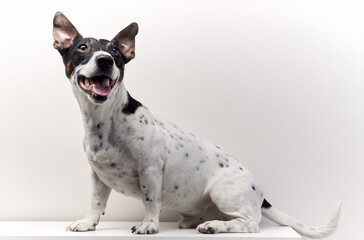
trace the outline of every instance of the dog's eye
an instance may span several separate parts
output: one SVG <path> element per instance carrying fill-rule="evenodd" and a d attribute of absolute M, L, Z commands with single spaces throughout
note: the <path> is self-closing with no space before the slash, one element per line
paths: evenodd
<path fill-rule="evenodd" d="M 79 51 L 84 52 L 88 50 L 88 48 L 86 44 L 81 44 L 78 48 Z"/>
<path fill-rule="evenodd" d="M 120 52 L 121 51 L 117 48 L 115 46 L 112 50 L 112 52 L 116 55 L 118 55 Z"/>

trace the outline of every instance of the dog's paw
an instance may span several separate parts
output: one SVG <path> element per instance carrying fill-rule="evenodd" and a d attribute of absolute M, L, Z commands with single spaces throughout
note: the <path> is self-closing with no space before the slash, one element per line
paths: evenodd
<path fill-rule="evenodd" d="M 244 223 L 245 222 L 237 221 L 238 220 L 234 221 L 235 220 L 225 222 L 223 221 L 213 220 L 215 221 L 206 221 L 206 222 L 199 225 L 198 225 L 196 229 L 201 233 L 208 234 L 224 233 L 233 232 L 239 232 L 254 233 L 259 231 L 259 227 L 257 223 L 253 221 Z"/>
<path fill-rule="evenodd" d="M 82 220 L 78 220 L 72 223 L 68 226 L 67 225 L 66 231 L 82 232 L 89 231 L 95 231 L 95 228 L 97 224 L 91 219 L 80 219 Z"/>
<path fill-rule="evenodd" d="M 148 221 L 144 221 L 138 226 L 133 226 L 131 230 L 132 230 L 132 233 L 137 234 L 154 234 L 158 233 L 158 224 L 154 223 L 156 222 Z"/>
<path fill-rule="evenodd" d="M 201 233 L 208 234 L 215 234 L 219 232 L 220 231 L 219 226 L 219 224 L 215 224 L 212 222 L 206 221 L 208 222 L 206 222 L 202 224 L 198 225 L 196 229 Z"/>

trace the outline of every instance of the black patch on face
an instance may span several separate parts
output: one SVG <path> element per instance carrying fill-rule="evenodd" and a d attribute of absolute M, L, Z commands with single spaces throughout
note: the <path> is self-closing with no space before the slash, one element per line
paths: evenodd
<path fill-rule="evenodd" d="M 104 51 L 110 53 L 114 61 L 116 66 L 120 69 L 121 74 L 120 75 L 122 79 L 125 62 L 125 58 L 119 50 L 119 54 L 115 54 L 113 49 L 118 47 L 117 43 L 102 39 L 98 40 L 94 38 L 84 38 L 79 34 L 75 39 L 73 43 L 69 48 L 61 50 L 60 53 L 63 59 L 66 69 L 66 73 L 67 77 L 70 77 L 74 71 L 75 68 L 80 65 L 88 62 L 96 51 Z M 82 45 L 86 45 L 87 49 L 86 51 L 80 51 L 79 48 Z"/>
<path fill-rule="evenodd" d="M 267 201 L 266 200 L 265 198 L 262 204 L 261 208 L 265 208 L 268 209 L 272 207 L 272 205 Z"/>
<path fill-rule="evenodd" d="M 128 101 L 126 105 L 123 107 L 122 112 L 127 115 L 134 114 L 138 108 L 139 107 L 143 105 L 138 101 L 134 99 L 134 98 L 130 96 L 129 92 L 127 92 L 128 97 Z"/>

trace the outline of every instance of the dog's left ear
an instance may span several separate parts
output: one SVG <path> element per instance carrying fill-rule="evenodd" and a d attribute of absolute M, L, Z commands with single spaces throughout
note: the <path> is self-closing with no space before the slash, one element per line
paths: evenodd
<path fill-rule="evenodd" d="M 136 23 L 131 23 L 130 25 L 125 28 L 116 35 L 112 41 L 112 42 L 116 42 L 124 56 L 125 56 L 126 63 L 130 61 L 131 59 L 135 58 L 135 36 L 137 35 L 138 31 L 138 24 Z"/>
<path fill-rule="evenodd" d="M 54 17 L 53 22 L 53 34 L 54 42 L 53 44 L 54 48 L 60 51 L 68 48 L 72 45 L 77 36 L 79 35 L 81 36 L 77 30 L 73 25 L 66 17 L 63 13 L 59 12 L 57 12 Z"/>

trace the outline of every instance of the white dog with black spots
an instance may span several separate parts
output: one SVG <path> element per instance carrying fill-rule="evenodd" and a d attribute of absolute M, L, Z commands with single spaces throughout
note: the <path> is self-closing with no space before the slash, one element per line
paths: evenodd
<path fill-rule="evenodd" d="M 82 113 L 85 132 L 84 149 L 92 171 L 92 181 L 93 189 L 91 210 L 84 218 L 69 225 L 67 229 L 71 231 L 93 231 L 105 209 L 111 189 L 126 195 L 141 199 L 146 209 L 146 214 L 142 224 L 132 227 L 132 232 L 139 234 L 153 234 L 158 232 L 161 207 L 179 212 L 182 217 L 178 225 L 181 228 L 195 228 L 201 233 L 242 232 L 258 232 L 262 215 L 279 224 L 290 226 L 301 234 L 313 238 L 325 237 L 335 230 L 339 218 L 340 206 L 338 206 L 328 224 L 322 227 L 309 227 L 279 211 L 266 201 L 261 187 L 252 173 L 243 167 L 241 163 L 218 147 L 190 133 L 184 131 L 173 124 L 154 114 L 146 107 L 130 96 L 123 83 L 125 64 L 135 57 L 135 37 L 138 31 L 138 25 L 134 22 L 121 31 L 111 41 L 91 38 L 84 38 L 61 12 L 57 12 L 54 18 L 53 25 L 54 46 L 61 54 L 72 89 L 77 99 Z"/>

